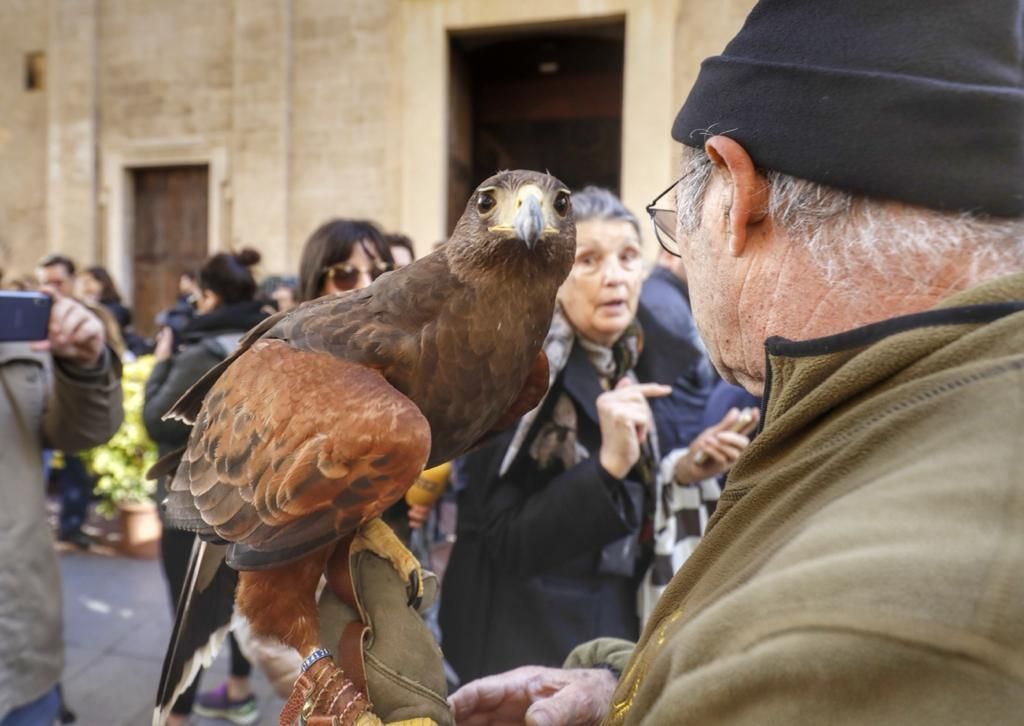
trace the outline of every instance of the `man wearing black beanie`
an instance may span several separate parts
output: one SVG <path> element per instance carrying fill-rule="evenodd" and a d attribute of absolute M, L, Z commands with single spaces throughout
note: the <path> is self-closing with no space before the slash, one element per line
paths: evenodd
<path fill-rule="evenodd" d="M 714 363 L 724 377 L 764 397 L 761 432 L 735 466 L 702 543 L 667 587 L 637 644 L 603 639 L 579 646 L 562 669 L 530 667 L 467 684 L 451 698 L 458 723 L 520 722 L 532 724 L 1019 724 L 1024 708 L 1024 331 L 1024 1 L 761 0 L 723 54 L 707 60 L 671 131 L 685 149 L 674 198 L 651 204 L 658 237 L 686 266 L 693 312 Z"/>

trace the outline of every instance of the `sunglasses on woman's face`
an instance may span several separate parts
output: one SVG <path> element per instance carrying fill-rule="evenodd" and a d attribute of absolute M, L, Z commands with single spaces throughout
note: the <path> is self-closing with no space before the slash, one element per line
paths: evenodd
<path fill-rule="evenodd" d="M 338 290 L 352 290 L 358 285 L 360 275 L 364 273 L 368 275 L 372 282 L 383 274 L 394 269 L 394 264 L 377 260 L 373 262 L 369 269 L 360 268 L 348 263 L 337 263 L 326 268 L 324 272 L 324 280 L 330 280 Z"/>

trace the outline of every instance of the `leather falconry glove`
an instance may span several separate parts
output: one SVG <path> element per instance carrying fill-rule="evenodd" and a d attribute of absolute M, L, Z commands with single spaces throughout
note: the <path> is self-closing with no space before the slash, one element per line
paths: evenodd
<path fill-rule="evenodd" d="M 321 642 L 337 644 L 333 657 L 319 660 L 299 677 L 281 715 L 281 726 L 450 726 L 455 724 L 446 699 L 447 689 L 440 650 L 420 614 L 435 600 L 439 589 L 435 574 L 424 571 L 424 594 L 418 610 L 410 606 L 407 585 L 389 562 L 370 551 L 342 542 L 327 565 L 327 583 L 319 599 Z"/>

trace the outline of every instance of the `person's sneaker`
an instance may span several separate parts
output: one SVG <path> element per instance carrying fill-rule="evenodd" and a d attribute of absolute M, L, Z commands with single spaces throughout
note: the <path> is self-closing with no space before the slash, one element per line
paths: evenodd
<path fill-rule="evenodd" d="M 208 718 L 224 719 L 243 726 L 255 723 L 260 717 L 255 695 L 251 694 L 245 699 L 234 701 L 228 698 L 227 683 L 225 682 L 215 689 L 211 691 L 199 694 L 193 708 L 195 714 Z"/>
<path fill-rule="evenodd" d="M 94 539 L 80 529 L 76 529 L 58 533 L 58 540 L 73 545 L 79 549 L 85 551 L 89 550 L 94 543 Z"/>

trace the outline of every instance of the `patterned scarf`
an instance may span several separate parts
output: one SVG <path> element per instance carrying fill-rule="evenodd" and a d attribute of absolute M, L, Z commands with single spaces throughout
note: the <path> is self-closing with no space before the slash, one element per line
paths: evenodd
<path fill-rule="evenodd" d="M 686 486 L 675 484 L 674 474 L 676 463 L 688 450 L 684 448 L 670 452 L 661 460 L 656 431 L 652 431 L 644 445 L 641 457 L 634 470 L 648 494 L 645 498 L 646 514 L 653 518 L 654 560 L 639 585 L 637 610 L 642 626 L 658 598 L 673 575 L 697 545 L 720 494 L 718 483 L 714 478 Z M 642 349 L 642 331 L 635 321 L 612 348 L 597 345 L 579 336 L 557 305 L 544 347 L 549 363 L 549 389 L 568 362 L 573 347 L 577 342 L 585 349 L 598 374 L 612 385 L 623 377 L 636 378 L 632 371 Z M 526 453 L 543 469 L 556 463 L 566 470 L 589 457 L 590 453 L 576 439 L 577 414 L 574 404 L 563 391 L 553 407 L 549 420 L 542 424 Z M 547 399 L 547 393 L 539 405 L 521 418 L 501 464 L 500 475 L 505 475 L 519 455 Z M 602 562 L 609 555 L 623 565 L 630 562 L 629 551 L 638 544 L 639 532 L 606 547 L 602 553 Z"/>
<path fill-rule="evenodd" d="M 559 305 L 556 305 L 551 325 L 543 346 L 549 365 L 549 388 L 541 402 L 519 420 L 514 435 L 501 464 L 499 475 L 504 476 L 518 456 L 551 391 L 553 383 L 567 364 L 574 345 L 578 343 L 583 347 L 607 390 L 625 376 L 636 381 L 632 370 L 642 350 L 643 338 L 639 324 L 634 320 L 612 347 L 602 346 L 578 336 Z M 557 457 L 567 469 L 589 457 L 589 453 L 576 441 L 577 424 L 575 407 L 564 390 L 554 405 L 550 421 L 543 423 L 528 452 L 543 470 Z M 649 442 L 656 452 L 656 432 L 652 432 Z"/>
<path fill-rule="evenodd" d="M 637 382 L 633 369 L 642 349 L 643 339 L 639 324 L 635 320 L 612 346 L 603 346 L 577 335 L 560 308 L 556 307 L 552 324 L 544 346 L 549 362 L 549 388 L 568 362 L 573 346 L 579 344 L 586 353 L 604 389 L 609 390 L 624 377 Z M 642 532 L 651 532 L 646 523 L 653 520 L 657 494 L 655 481 L 658 457 L 657 431 L 652 430 L 641 444 L 641 456 L 631 472 L 630 479 L 639 483 L 626 484 L 626 495 L 641 524 L 639 530 L 602 548 L 599 572 L 629 577 L 635 576 L 637 563 L 642 551 L 640 539 Z M 566 391 L 562 390 L 545 420 L 540 423 L 526 453 L 533 460 L 540 471 L 565 471 L 590 457 L 591 453 L 579 443 L 576 406 Z M 502 463 L 500 474 L 504 475 L 520 453 L 546 401 L 521 418 Z"/>

